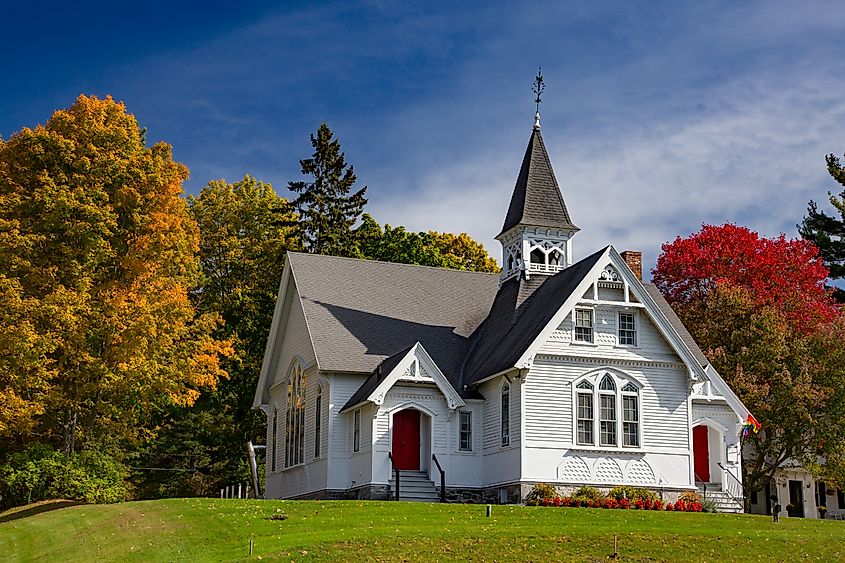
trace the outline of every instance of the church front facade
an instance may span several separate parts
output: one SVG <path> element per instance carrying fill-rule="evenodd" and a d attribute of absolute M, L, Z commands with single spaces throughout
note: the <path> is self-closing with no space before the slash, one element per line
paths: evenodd
<path fill-rule="evenodd" d="M 267 415 L 266 498 L 396 498 L 397 487 L 402 500 L 436 500 L 442 493 L 448 500 L 472 502 L 521 502 L 536 483 L 552 483 L 564 494 L 584 484 L 604 488 L 628 484 L 652 489 L 671 501 L 681 492 L 706 487 L 727 509 L 741 510 L 740 426 L 749 413 L 711 365 L 656 288 L 642 281 L 641 254 L 606 247 L 579 261 L 573 261 L 573 242 L 578 232 L 569 215 L 543 142 L 538 119 L 532 132 L 501 233 L 503 272 L 499 275 L 293 253 L 288 256 L 254 404 Z"/>

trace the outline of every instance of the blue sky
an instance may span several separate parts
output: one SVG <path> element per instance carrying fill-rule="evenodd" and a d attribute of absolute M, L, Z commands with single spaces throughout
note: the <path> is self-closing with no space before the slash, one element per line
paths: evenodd
<path fill-rule="evenodd" d="M 45 122 L 53 110 L 70 105 L 80 92 L 121 99 L 148 130 L 148 141 L 166 140 L 193 175 L 185 188 L 194 194 L 210 179 L 237 180 L 247 173 L 269 182 L 285 195 L 287 182 L 299 178 L 298 160 L 310 154 L 308 136 L 324 120 L 334 129 L 370 198 L 367 210 L 383 223 L 472 234 L 499 259 L 498 234 L 533 122 L 531 80 L 541 65 L 548 85 L 541 109 L 544 137 L 572 217 L 582 230 L 574 241 L 576 260 L 610 242 L 620 249 L 641 249 L 650 268 L 663 242 L 697 230 L 702 223 L 738 222 L 770 235 L 794 232 L 810 198 L 821 199 L 835 186 L 824 168 L 825 153 L 845 154 L 845 6 L 840 2 L 427 2 L 298 3 L 181 1 L 133 3 L 134 9 L 110 4 L 30 3 L 4 7 L 4 56 L 0 62 L 0 133 L 5 139 L 22 127 Z"/>

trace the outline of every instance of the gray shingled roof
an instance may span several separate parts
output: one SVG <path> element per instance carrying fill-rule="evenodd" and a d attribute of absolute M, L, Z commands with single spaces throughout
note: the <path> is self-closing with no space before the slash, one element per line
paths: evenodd
<path fill-rule="evenodd" d="M 709 363 L 707 358 L 674 310 L 654 284 L 644 284 L 646 290 L 653 299 L 675 329 L 681 338 L 691 351 L 702 367 L 706 367 Z"/>
<path fill-rule="evenodd" d="M 413 346 L 409 346 L 384 360 L 375 368 L 371 374 L 352 396 L 342 408 L 341 411 L 345 410 L 359 404 L 364 401 L 375 391 L 378 386 L 395 368 L 399 363 L 410 351 Z"/>
<path fill-rule="evenodd" d="M 579 230 L 571 220 L 551 165 L 539 128 L 535 128 L 532 133 L 516 183 L 502 230 L 502 234 L 516 225 L 522 224 L 574 230 Z"/>
<path fill-rule="evenodd" d="M 289 253 L 288 258 L 299 293 L 319 368 L 326 371 L 370 373 L 386 358 L 412 346 L 419 341 L 448 378 L 456 382 L 470 336 L 487 315 L 498 287 L 499 275 L 493 274 L 297 253 Z"/>
<path fill-rule="evenodd" d="M 463 370 L 462 384 L 470 385 L 484 378 L 513 367 L 519 358 L 536 338 L 604 253 L 605 248 L 548 278 L 520 305 L 513 308 L 514 296 L 519 290 L 516 280 L 510 280 L 504 284 L 498 293 L 489 317 L 479 331 L 478 340 L 474 341 Z"/>

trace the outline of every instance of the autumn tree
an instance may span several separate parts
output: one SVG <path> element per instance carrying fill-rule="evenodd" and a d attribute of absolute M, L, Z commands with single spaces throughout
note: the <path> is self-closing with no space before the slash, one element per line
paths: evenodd
<path fill-rule="evenodd" d="M 845 167 L 835 155 L 829 154 L 826 158 L 827 169 L 832 178 L 843 188 L 838 195 L 828 192 L 828 199 L 833 208 L 833 215 L 818 209 L 817 202 L 810 200 L 808 207 L 808 212 L 799 228 L 800 235 L 805 239 L 813 243 L 818 249 L 825 264 L 830 270 L 830 277 L 834 279 L 845 278 Z M 845 293 L 839 292 L 839 300 L 845 300 Z"/>
<path fill-rule="evenodd" d="M 720 283 L 747 288 L 761 305 L 771 305 L 785 312 L 787 318 L 799 327 L 810 327 L 820 322 L 832 321 L 838 314 L 839 310 L 825 285 L 828 278 L 828 271 L 819 257 L 817 247 L 805 240 L 787 239 L 784 234 L 774 238 L 765 238 L 745 227 L 729 224 L 720 226 L 704 225 L 700 231 L 687 238 L 677 237 L 672 243 L 664 244 L 653 274 L 653 282 L 673 305 L 683 307 L 706 299 Z"/>
<path fill-rule="evenodd" d="M 17 429 L 19 443 L 37 437 L 71 453 L 85 443 L 105 445 L 145 437 L 155 430 L 148 425 L 150 412 L 163 404 L 193 404 L 203 388 L 212 388 L 224 374 L 219 357 L 229 353 L 227 345 L 211 336 L 218 322 L 216 315 L 197 315 L 188 295 L 200 280 L 198 229 L 182 196 L 182 183 L 189 176 L 185 166 L 173 161 L 171 149 L 165 142 L 146 147 L 136 119 L 114 100 L 80 96 L 70 108 L 55 112 L 45 125 L 21 130 L 0 144 L 0 291 L 16 294 L 11 310 L 0 316 L 2 338 L 22 342 L 18 354 L 4 346 L 0 369 L 0 393 L 34 403 L 27 414 L 3 423 Z"/>
<path fill-rule="evenodd" d="M 284 226 L 297 221 L 290 213 L 287 200 L 277 195 L 271 185 L 246 176 L 238 182 L 212 181 L 204 187 L 198 196 L 188 198 L 189 210 L 199 226 L 200 240 L 200 258 L 203 274 L 202 284 L 194 294 L 194 301 L 201 312 L 219 314 L 225 322 L 214 333 L 218 339 L 231 341 L 234 353 L 222 363 L 230 377 L 206 394 L 191 408 L 174 408 L 161 419 L 162 429 L 157 440 L 143 451 L 145 465 L 191 469 L 191 473 L 171 472 L 147 476 L 143 493 L 151 496 L 205 494 L 228 483 L 246 479 L 243 447 L 246 442 L 264 436 L 264 415 L 250 409 L 269 332 L 286 252 L 298 248 L 294 227 Z"/>
<path fill-rule="evenodd" d="M 677 312 L 718 371 L 764 427 L 743 440 L 754 448 L 743 466 L 747 494 L 764 486 L 785 460 L 793 458 L 818 475 L 844 477 L 841 451 L 845 451 L 845 373 L 840 369 L 845 357 L 841 344 L 845 336 L 845 321 L 824 286 L 828 275 L 815 247 L 806 240 L 789 240 L 783 235 L 769 240 L 744 227 L 728 224 L 721 226 L 704 226 L 700 232 L 664 245 L 652 278 Z"/>
<path fill-rule="evenodd" d="M 499 268 L 495 260 L 489 256 L 483 246 L 464 232 L 458 235 L 433 231 L 423 232 L 408 231 L 402 226 L 395 227 L 385 224 L 383 228 L 368 214 L 364 214 L 361 226 L 356 229 L 355 236 L 361 257 L 374 260 L 488 272 L 498 272 Z"/>
<path fill-rule="evenodd" d="M 352 235 L 352 228 L 360 216 L 367 201 L 365 197 L 366 187 L 352 193 L 356 178 L 353 166 L 347 164 L 339 142 L 324 122 L 310 138 L 314 151 L 311 158 L 300 160 L 301 173 L 312 178 L 308 181 L 289 181 L 289 189 L 299 194 L 293 205 L 299 216 L 299 225 L 302 243 L 306 252 L 341 256 L 355 256 L 355 242 Z"/>

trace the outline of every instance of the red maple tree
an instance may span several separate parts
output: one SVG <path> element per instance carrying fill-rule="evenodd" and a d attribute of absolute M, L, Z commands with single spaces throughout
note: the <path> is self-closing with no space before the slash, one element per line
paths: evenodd
<path fill-rule="evenodd" d="M 783 234 L 775 238 L 766 238 L 745 227 L 729 223 L 719 226 L 703 225 L 701 230 L 687 238 L 677 237 L 674 241 L 663 245 L 661 254 L 653 271 L 653 282 L 673 305 L 685 306 L 704 300 L 720 283 L 745 288 L 759 305 L 776 307 L 783 312 L 788 320 L 806 330 L 834 319 L 838 313 L 838 308 L 826 286 L 829 272 L 820 259 L 817 247 L 804 239 L 787 239 Z"/>

